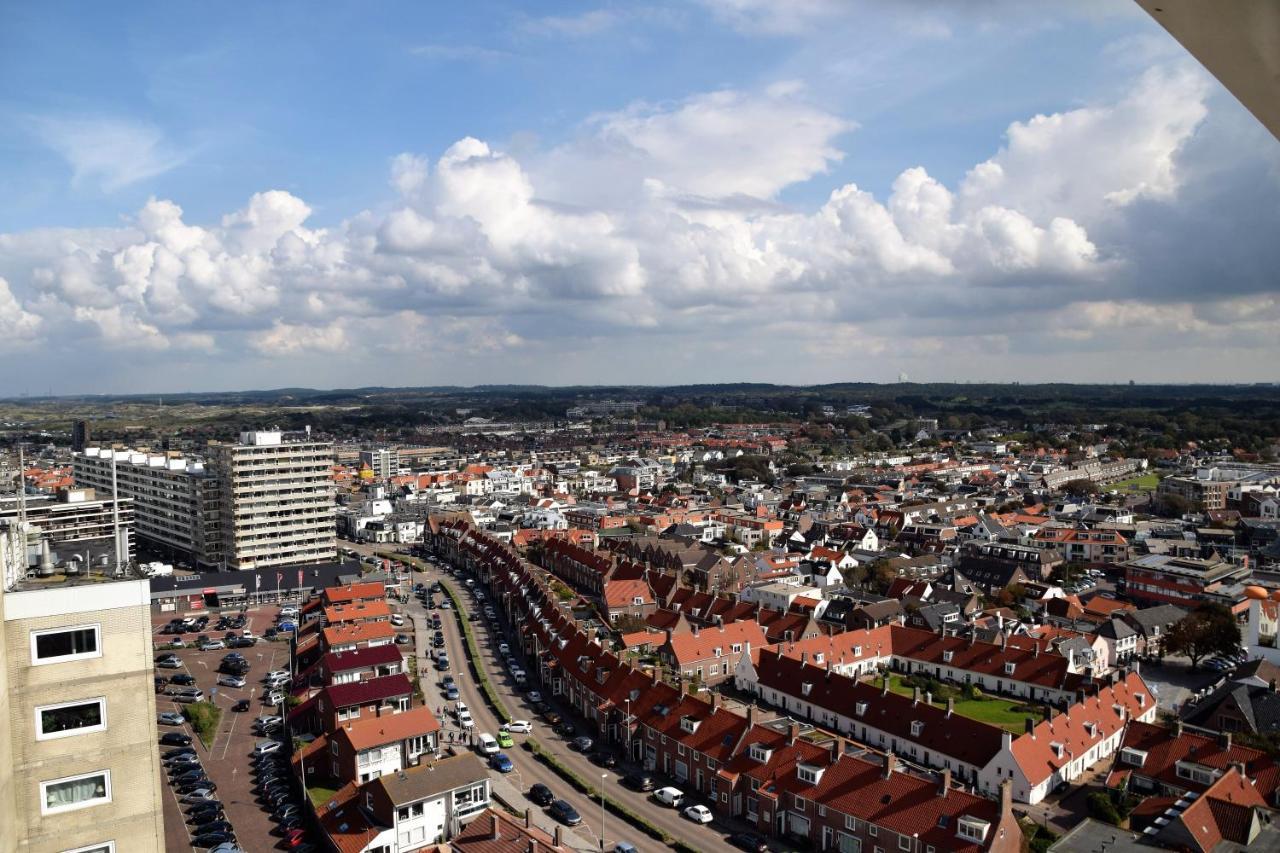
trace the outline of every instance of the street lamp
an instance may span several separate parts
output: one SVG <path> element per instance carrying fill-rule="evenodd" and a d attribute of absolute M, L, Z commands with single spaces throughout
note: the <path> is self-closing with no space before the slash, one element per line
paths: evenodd
<path fill-rule="evenodd" d="M 602 824 L 602 829 L 600 841 L 600 848 L 602 852 L 605 850 L 605 823 L 606 819 L 605 802 L 605 781 L 607 778 L 608 773 L 601 773 L 601 802 Z"/>

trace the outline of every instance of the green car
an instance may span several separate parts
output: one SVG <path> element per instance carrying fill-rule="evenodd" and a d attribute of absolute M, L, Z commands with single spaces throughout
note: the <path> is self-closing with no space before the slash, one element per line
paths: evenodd
<path fill-rule="evenodd" d="M 505 731 L 499 731 L 497 737 L 498 745 L 502 748 L 511 748 L 514 744 L 509 732 Z"/>

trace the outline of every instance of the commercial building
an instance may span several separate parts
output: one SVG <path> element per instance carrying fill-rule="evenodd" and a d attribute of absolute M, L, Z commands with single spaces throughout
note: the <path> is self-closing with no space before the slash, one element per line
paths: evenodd
<path fill-rule="evenodd" d="M 361 468 L 368 468 L 375 480 L 382 481 L 387 480 L 399 473 L 400 464 L 398 450 L 392 446 L 367 450 L 360 450 L 359 455 L 359 463 Z"/>
<path fill-rule="evenodd" d="M 79 574 L 28 578 L 26 537 L 34 531 L 15 522 L 0 522 L 4 581 L 0 590 L 0 853 L 60 853 L 164 852 L 160 776 L 151 654 L 148 581 Z"/>
<path fill-rule="evenodd" d="M 1251 573 L 1248 567 L 1236 565 L 1217 558 L 1201 559 L 1153 554 L 1149 554 L 1124 562 L 1127 596 L 1140 604 L 1174 604 L 1190 609 L 1200 603 L 1215 602 L 1235 606 L 1237 597 L 1234 588 Z"/>

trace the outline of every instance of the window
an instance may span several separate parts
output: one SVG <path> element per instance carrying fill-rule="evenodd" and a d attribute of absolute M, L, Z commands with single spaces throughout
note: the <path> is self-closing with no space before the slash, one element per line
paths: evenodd
<path fill-rule="evenodd" d="M 53 814 L 110 802 L 111 796 L 110 771 L 103 771 L 59 779 L 40 783 L 42 815 Z"/>
<path fill-rule="evenodd" d="M 868 835 L 871 837 L 877 837 L 878 833 L 878 829 L 877 825 L 873 824 L 868 824 Z"/>
<path fill-rule="evenodd" d="M 923 731 L 924 723 L 918 720 L 911 723 L 911 733 L 912 737 L 919 737 Z"/>
<path fill-rule="evenodd" d="M 31 632 L 32 665 L 41 665 L 101 656 L 100 645 L 100 628 L 97 624 Z"/>
<path fill-rule="evenodd" d="M 65 851 L 62 853 L 115 853 L 116 848 L 113 840 Z"/>
<path fill-rule="evenodd" d="M 906 850 L 908 851 L 912 849 L 912 839 L 907 836 L 899 836 L 898 845 L 900 850 Z"/>
<path fill-rule="evenodd" d="M 106 703 L 103 697 L 93 699 L 38 707 L 35 709 L 36 721 L 36 740 L 44 740 L 71 736 L 104 730 L 106 726 Z"/>

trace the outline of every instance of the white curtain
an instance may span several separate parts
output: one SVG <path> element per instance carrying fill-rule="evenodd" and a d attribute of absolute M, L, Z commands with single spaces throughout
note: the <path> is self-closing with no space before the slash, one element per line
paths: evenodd
<path fill-rule="evenodd" d="M 97 776 L 46 785 L 46 808 L 52 808 L 63 807 L 106 796 L 106 788 L 105 777 Z"/>

